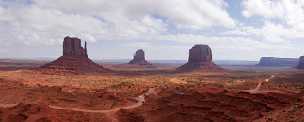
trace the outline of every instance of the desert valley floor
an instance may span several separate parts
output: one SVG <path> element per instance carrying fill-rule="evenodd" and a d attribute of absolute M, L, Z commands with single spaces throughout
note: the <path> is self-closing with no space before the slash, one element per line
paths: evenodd
<path fill-rule="evenodd" d="M 181 73 L 177 73 L 169 70 L 165 71 L 130 71 L 127 65 L 124 71 L 122 66 L 118 66 L 119 71 L 104 73 L 87 73 L 89 74 L 75 73 L 57 72 L 28 69 L 6 69 L 0 71 L 0 122 L 59 122 L 64 121 L 91 122 L 196 122 L 215 121 L 219 122 L 244 121 L 255 121 L 259 122 L 270 121 L 304 121 L 304 88 L 303 81 L 304 72 L 298 71 L 260 71 L 262 72 L 229 70 L 217 71 L 198 71 Z"/>

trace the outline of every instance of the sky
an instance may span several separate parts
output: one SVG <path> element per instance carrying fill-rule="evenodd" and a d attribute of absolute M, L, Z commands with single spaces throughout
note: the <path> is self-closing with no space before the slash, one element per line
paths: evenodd
<path fill-rule="evenodd" d="M 146 58 L 151 60 L 168 59 L 186 60 L 188 57 L 188 51 L 194 44 L 208 44 L 212 49 L 215 60 L 259 60 L 261 56 L 274 57 L 280 57 L 297 58 L 304 54 L 304 0 L 0 0 L 0 58 L 55 58 L 62 55 L 62 44 L 64 36 L 78 37 L 84 41 L 88 41 L 88 52 L 90 57 L 94 59 L 130 59 L 137 49 L 144 49 L 146 54 Z"/>

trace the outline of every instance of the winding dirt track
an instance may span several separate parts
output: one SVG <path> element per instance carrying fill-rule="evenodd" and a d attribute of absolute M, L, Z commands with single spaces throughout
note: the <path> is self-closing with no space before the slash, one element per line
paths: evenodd
<path fill-rule="evenodd" d="M 246 92 L 252 93 L 265 92 L 270 92 L 272 91 L 260 91 L 260 89 L 262 85 L 264 82 L 268 82 L 276 76 L 274 75 L 272 75 L 268 78 L 267 78 L 264 80 L 258 83 L 258 84 L 255 88 L 250 90 L 246 90 Z M 272 92 L 277 92 L 278 91 L 274 91 Z"/>
<path fill-rule="evenodd" d="M 85 109 L 75 108 L 61 107 L 57 106 L 49 105 L 50 108 L 60 110 L 69 110 L 81 112 L 96 113 L 104 113 L 104 114 L 108 113 L 112 113 L 112 112 L 114 113 L 122 109 L 128 110 L 126 109 L 132 109 L 142 106 L 145 101 L 145 97 L 150 95 L 152 94 L 156 94 L 155 89 L 153 88 L 149 89 L 148 91 L 141 95 L 135 98 L 135 99 L 137 102 L 135 104 L 123 107 L 116 108 L 107 110 L 95 110 Z"/>
<path fill-rule="evenodd" d="M 150 88 L 148 91 L 141 95 L 135 98 L 136 102 L 135 104 L 127 106 L 115 108 L 107 110 L 97 110 L 85 109 L 77 108 L 63 107 L 51 105 L 48 105 L 49 108 L 60 110 L 68 110 L 80 112 L 97 113 L 104 113 L 102 114 L 110 113 L 114 113 L 122 109 L 132 109 L 142 106 L 145 101 L 145 97 L 150 95 L 152 94 L 156 94 L 155 90 L 154 88 Z M 11 108 L 16 106 L 19 104 L 0 104 L 0 107 L 3 108 Z"/>
<path fill-rule="evenodd" d="M 19 104 L 0 104 L 0 107 L 3 108 L 11 108 L 17 106 Z"/>

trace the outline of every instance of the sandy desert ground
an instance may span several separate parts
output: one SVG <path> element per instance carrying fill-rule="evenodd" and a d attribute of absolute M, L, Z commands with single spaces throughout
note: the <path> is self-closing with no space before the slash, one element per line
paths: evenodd
<path fill-rule="evenodd" d="M 169 68 L 158 71 L 145 71 L 138 66 L 138 71 L 127 71 L 131 68 L 127 65 L 123 71 L 124 65 L 118 65 L 115 72 L 103 73 L 78 74 L 72 73 L 56 73 L 49 71 L 44 71 L 22 68 L 7 70 L 4 68 L 0 72 L 0 122 L 64 122 L 68 121 L 85 122 L 195 122 L 204 122 L 212 121 L 216 122 L 247 121 L 255 121 L 259 122 L 272 121 L 304 121 L 304 77 L 304 72 L 300 71 L 259 71 L 261 72 L 228 70 L 220 71 L 201 71 L 182 73 L 178 73 Z M 115 69 L 115 65 L 108 66 Z"/>

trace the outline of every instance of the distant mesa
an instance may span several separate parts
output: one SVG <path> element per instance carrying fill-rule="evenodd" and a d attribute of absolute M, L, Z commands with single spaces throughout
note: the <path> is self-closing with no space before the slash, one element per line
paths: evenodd
<path fill-rule="evenodd" d="M 64 71 L 84 72 L 99 72 L 108 70 L 99 65 L 95 63 L 91 60 L 88 57 L 87 48 L 87 44 L 85 41 L 85 47 L 82 47 L 81 42 L 82 41 L 78 38 L 72 37 L 65 37 L 63 43 L 63 56 L 60 57 L 56 60 L 41 67 L 43 69 L 50 69 Z"/>
<path fill-rule="evenodd" d="M 299 62 L 297 66 L 298 69 L 304 69 L 304 56 L 302 56 L 299 58 Z"/>
<path fill-rule="evenodd" d="M 212 52 L 211 48 L 207 45 L 196 45 L 189 50 L 189 55 L 188 62 L 180 67 L 177 68 L 178 71 L 182 71 L 195 70 L 199 69 L 210 70 L 217 70 L 221 69 L 221 68 L 217 66 L 217 65 L 213 63 L 212 58 Z"/>
<path fill-rule="evenodd" d="M 150 65 L 152 64 L 148 62 L 145 57 L 145 53 L 144 50 L 140 49 L 138 50 L 137 50 L 133 58 L 128 64 L 144 65 Z"/>
<path fill-rule="evenodd" d="M 286 66 L 293 67 L 297 66 L 297 65 L 299 61 L 299 59 L 295 58 L 285 58 L 269 57 L 262 57 L 257 65 L 258 66 L 268 66 L 273 67 Z"/>

